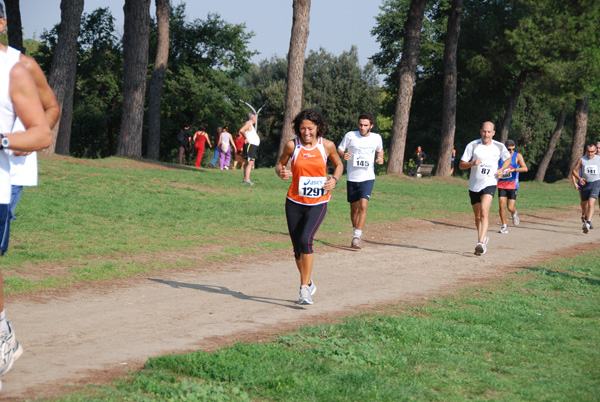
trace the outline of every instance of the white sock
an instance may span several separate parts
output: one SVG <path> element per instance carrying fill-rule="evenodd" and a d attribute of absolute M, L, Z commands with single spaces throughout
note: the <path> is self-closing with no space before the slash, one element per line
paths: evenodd
<path fill-rule="evenodd" d="M 354 237 L 362 238 L 362 230 L 354 229 Z"/>

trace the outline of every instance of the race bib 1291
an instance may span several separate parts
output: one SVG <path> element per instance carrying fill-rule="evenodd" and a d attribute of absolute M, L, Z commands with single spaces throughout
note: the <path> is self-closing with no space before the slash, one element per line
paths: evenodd
<path fill-rule="evenodd" d="M 300 196 L 311 198 L 318 198 L 326 194 L 327 194 L 328 190 L 325 190 L 323 187 L 327 180 L 327 177 L 309 177 L 303 176 L 300 177 L 298 191 Z"/>

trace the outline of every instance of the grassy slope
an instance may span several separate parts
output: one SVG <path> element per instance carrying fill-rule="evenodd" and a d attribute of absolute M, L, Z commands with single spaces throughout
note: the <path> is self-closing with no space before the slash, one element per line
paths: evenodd
<path fill-rule="evenodd" d="M 203 256 L 206 260 L 224 258 L 228 255 L 261 252 L 289 247 L 287 236 L 278 240 L 268 236 L 250 244 L 242 240 L 251 237 L 257 227 L 265 234 L 287 233 L 283 207 L 285 194 L 289 184 L 276 177 L 272 169 L 258 169 L 251 175 L 257 186 L 248 187 L 241 184 L 242 172 L 187 168 L 114 158 L 94 161 L 60 157 L 43 157 L 40 162 L 40 186 L 25 189 L 17 211 L 18 220 L 13 223 L 9 251 L 1 261 L 5 276 L 5 292 L 12 293 L 68 285 L 82 281 L 107 279 L 173 267 L 173 261 L 160 258 L 162 253 L 188 249 L 200 245 L 215 245 L 219 252 Z M 369 208 L 369 224 L 400 220 L 407 217 L 453 217 L 470 212 L 466 181 L 459 179 L 414 179 L 392 176 L 379 176 Z M 567 183 L 551 184 L 523 183 L 518 204 L 520 209 L 560 208 L 577 203 L 577 195 Z M 344 180 L 340 180 L 318 237 L 329 242 L 346 242 L 337 233 L 348 231 L 349 223 Z M 182 257 L 174 264 L 178 266 L 190 266 L 196 262 Z M 146 255 L 143 261 L 130 256 Z"/>

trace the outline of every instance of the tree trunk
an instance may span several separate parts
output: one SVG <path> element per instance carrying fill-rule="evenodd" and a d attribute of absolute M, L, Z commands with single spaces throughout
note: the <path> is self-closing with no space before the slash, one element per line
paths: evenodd
<path fill-rule="evenodd" d="M 54 53 L 49 76 L 49 84 L 55 95 L 61 109 L 61 115 L 52 130 L 52 144 L 42 152 L 49 153 L 56 153 L 68 155 L 70 143 L 73 108 L 73 95 L 76 77 L 78 41 L 82 13 L 84 6 L 84 0 L 61 0 L 61 22 L 58 34 L 57 44 Z"/>
<path fill-rule="evenodd" d="M 399 87 L 394 116 L 394 121 L 391 134 L 390 156 L 387 169 L 387 173 L 402 173 L 403 169 L 404 156 L 411 104 L 418 60 L 421 32 L 423 22 L 425 6 L 427 0 L 412 0 L 405 25 L 405 35 L 402 55 L 399 67 Z"/>
<path fill-rule="evenodd" d="M 578 160 L 583 155 L 585 148 L 585 141 L 587 132 L 587 128 L 589 109 L 589 104 L 588 102 L 589 94 L 583 99 L 579 99 L 576 101 L 575 114 L 575 124 L 572 151 L 567 173 L 567 177 L 570 175 Z"/>
<path fill-rule="evenodd" d="M 19 0 L 5 0 L 6 14 L 5 16 L 7 20 L 7 29 L 8 41 L 10 46 L 21 51 L 24 50 L 23 46 L 22 25 Z"/>
<path fill-rule="evenodd" d="M 293 0 L 293 20 L 288 58 L 288 70 L 284 117 L 281 138 L 279 147 L 278 158 L 280 157 L 287 142 L 294 137 L 292 126 L 292 122 L 295 116 L 301 111 L 302 105 L 302 89 L 306 46 L 309 33 L 309 25 L 311 0 Z"/>
<path fill-rule="evenodd" d="M 450 176 L 452 151 L 454 146 L 454 142 L 456 126 L 457 88 L 457 53 L 458 41 L 460 33 L 460 24 L 462 9 L 462 0 L 453 0 L 447 25 L 447 31 L 445 40 L 444 59 L 444 77 L 442 127 L 438 166 L 435 173 L 440 176 Z"/>
<path fill-rule="evenodd" d="M 124 69 L 122 118 L 117 150 L 117 155 L 141 157 L 143 120 L 144 116 L 144 100 L 146 85 L 146 74 L 148 62 L 149 35 L 150 29 L 150 0 L 125 0 L 124 11 L 123 61 Z"/>
<path fill-rule="evenodd" d="M 500 140 L 503 144 L 507 141 L 509 133 L 512 116 L 522 89 L 527 77 L 527 73 L 522 71 L 518 78 L 508 103 L 507 108 L 502 124 L 500 132 Z"/>
<path fill-rule="evenodd" d="M 545 176 L 546 172 L 551 160 L 557 144 L 562 134 L 563 129 L 568 107 L 566 103 L 560 113 L 557 123 L 556 127 L 550 139 L 544 156 L 540 164 L 536 173 L 535 180 L 536 181 L 540 182 L 544 181 Z"/>
<path fill-rule="evenodd" d="M 156 0 L 156 11 L 158 38 L 157 52 L 152 76 L 149 83 L 148 122 L 147 157 L 151 159 L 159 160 L 160 136 L 160 113 L 164 79 L 169 55 L 169 17 L 170 11 L 169 0 Z"/>

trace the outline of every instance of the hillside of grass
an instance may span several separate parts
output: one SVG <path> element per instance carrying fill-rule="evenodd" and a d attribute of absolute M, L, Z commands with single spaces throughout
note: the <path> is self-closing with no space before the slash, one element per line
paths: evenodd
<path fill-rule="evenodd" d="M 39 187 L 25 188 L 16 212 L 18 219 L 12 223 L 9 250 L 1 260 L 5 281 L 5 294 L 59 287 L 67 287 L 77 283 L 123 277 L 160 270 L 193 266 L 198 260 L 186 259 L 184 250 L 200 246 L 214 246 L 219 250 L 202 256 L 207 262 L 247 253 L 262 253 L 290 247 L 284 213 L 285 195 L 290 183 L 277 178 L 272 169 L 257 169 L 251 174 L 256 186 L 242 185 L 242 171 L 204 169 L 114 157 L 98 160 L 41 155 Z M 401 176 L 379 175 L 369 206 L 368 224 L 400 221 L 404 218 L 448 218 L 466 216 L 471 213 L 467 181 L 460 178 L 436 178 L 418 179 Z M 578 195 L 567 182 L 550 184 L 525 182 L 519 191 L 518 206 L 520 210 L 552 209 L 560 210 L 578 203 Z M 317 237 L 332 243 L 348 241 L 337 233 L 349 231 L 349 211 L 343 177 L 333 194 L 325 221 L 320 229 Z M 167 253 L 180 253 L 180 258 L 166 260 L 157 256 Z M 143 262 L 131 257 L 145 255 Z"/>

